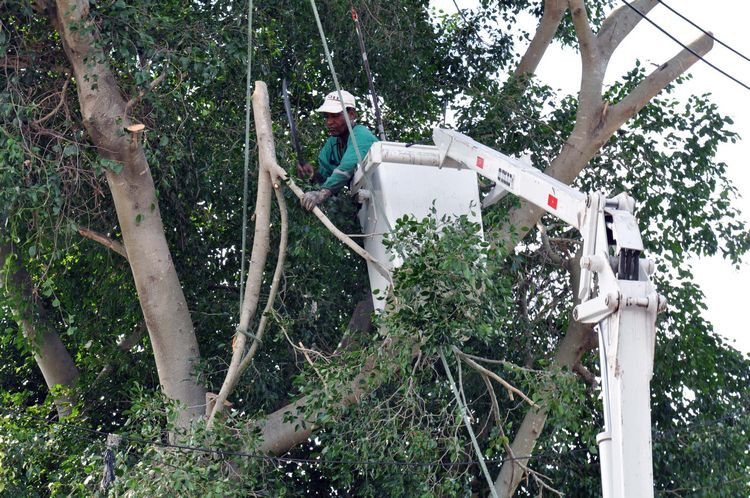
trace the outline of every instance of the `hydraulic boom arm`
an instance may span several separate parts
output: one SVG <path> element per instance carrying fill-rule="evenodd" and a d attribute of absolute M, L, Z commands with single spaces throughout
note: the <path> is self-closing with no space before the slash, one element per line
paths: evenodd
<path fill-rule="evenodd" d="M 635 204 L 633 199 L 625 193 L 610 199 L 600 193 L 587 195 L 545 174 L 521 160 L 509 157 L 485 146 L 458 132 L 436 128 L 432 136 L 444 161 L 446 155 L 461 165 L 494 182 L 496 186 L 483 203 L 483 207 L 496 202 L 509 192 L 534 204 L 579 230 L 583 239 L 583 253 L 581 260 L 580 304 L 574 308 L 573 317 L 580 322 L 598 324 L 605 427 L 599 438 L 603 493 L 604 498 L 653 497 L 653 485 L 649 385 L 653 369 L 656 313 L 666 307 L 666 300 L 657 294 L 649 278 L 654 269 L 652 261 L 640 258 L 643 247 L 637 223 L 633 215 Z"/>

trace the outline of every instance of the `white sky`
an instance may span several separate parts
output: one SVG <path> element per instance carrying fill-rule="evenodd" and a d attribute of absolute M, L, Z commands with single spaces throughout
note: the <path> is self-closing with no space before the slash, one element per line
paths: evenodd
<path fill-rule="evenodd" d="M 719 148 L 718 159 L 729 164 L 729 176 L 742 196 L 737 205 L 742 210 L 745 221 L 750 220 L 750 172 L 746 161 L 750 156 L 750 90 L 746 89 L 699 61 L 689 70 L 694 79 L 680 86 L 685 95 L 710 92 L 720 111 L 734 120 L 734 130 L 747 139 L 734 144 L 724 144 Z M 728 338 L 737 349 L 750 354 L 750 338 L 743 313 L 750 294 L 743 294 L 741 282 L 750 282 L 750 258 L 745 258 L 739 270 L 719 257 L 696 260 L 693 265 L 696 280 L 706 295 L 707 311 L 704 316 L 712 322 L 719 333 Z M 750 16 L 750 3 L 746 0 L 716 0 L 709 2 L 698 0 L 663 0 L 666 4 L 703 28 L 712 32 L 715 37 L 750 58 L 750 40 L 747 23 Z M 651 63 L 660 64 L 668 60 L 683 48 L 644 19 L 619 47 L 609 65 L 608 75 L 619 76 L 632 67 L 635 59 L 640 59 L 648 71 Z M 573 50 L 562 50 L 557 44 L 550 47 L 537 72 L 537 76 L 543 81 L 568 93 L 576 93 L 580 83 L 580 58 Z M 750 63 L 716 43 L 704 58 L 750 87 Z M 702 34 L 662 5 L 657 5 L 647 16 L 686 45 Z M 457 11 L 452 0 L 433 0 L 432 5 L 450 13 Z M 477 4 L 476 0 L 455 2 L 463 9 L 471 8 Z"/>

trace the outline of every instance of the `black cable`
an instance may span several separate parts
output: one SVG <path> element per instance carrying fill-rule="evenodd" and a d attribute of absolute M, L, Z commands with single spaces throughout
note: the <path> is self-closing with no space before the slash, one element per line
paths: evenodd
<path fill-rule="evenodd" d="M 750 91 L 750 86 L 737 79 L 724 71 L 705 59 L 700 55 L 684 44 L 671 34 L 640 11 L 634 7 L 631 3 L 626 0 L 622 0 L 627 6 L 659 30 L 681 46 L 690 53 L 709 66 L 723 75 L 732 80 L 746 89 Z"/>
<path fill-rule="evenodd" d="M 718 39 L 710 32 L 704 29 L 686 17 L 682 14 L 671 7 L 661 0 L 656 0 L 660 3 L 666 8 L 679 17 L 690 24 L 697 29 L 711 38 L 716 42 L 747 61 L 750 62 L 750 58 L 746 56 L 732 47 Z"/>

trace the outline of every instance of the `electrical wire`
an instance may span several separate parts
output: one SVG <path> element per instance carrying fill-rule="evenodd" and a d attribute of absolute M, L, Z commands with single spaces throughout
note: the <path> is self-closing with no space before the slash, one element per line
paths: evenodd
<path fill-rule="evenodd" d="M 661 0 L 656 0 L 661 4 L 670 11 L 703 33 L 711 38 L 717 43 L 723 46 L 740 57 L 750 62 L 750 58 L 749 58 L 742 53 L 715 37 L 712 33 L 706 30 Z"/>
<path fill-rule="evenodd" d="M 680 41 L 674 36 L 632 5 L 631 3 L 626 0 L 622 0 L 622 2 L 648 22 L 659 30 L 694 56 L 696 57 L 707 65 L 726 77 L 748 90 L 750 90 L 750 86 L 739 80 L 713 64 L 705 59 L 686 45 Z"/>

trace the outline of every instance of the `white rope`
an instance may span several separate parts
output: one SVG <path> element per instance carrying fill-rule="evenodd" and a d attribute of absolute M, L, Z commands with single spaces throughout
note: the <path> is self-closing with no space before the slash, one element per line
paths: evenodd
<path fill-rule="evenodd" d="M 316 5 L 315 0 L 310 0 L 322 42 L 324 50 L 338 96 L 342 106 L 342 110 L 355 151 L 359 165 L 362 165 L 362 159 L 360 151 L 354 135 L 352 125 L 349 118 L 341 91 L 341 90 L 329 50 Z"/>
<path fill-rule="evenodd" d="M 490 492 L 493 498 L 498 498 L 493 481 L 486 466 L 485 460 L 480 448 L 468 417 L 466 407 L 462 402 L 459 393 L 452 376 L 450 368 L 446 360 L 442 349 L 440 349 L 440 356 L 450 384 L 453 393 L 457 403 L 465 425 L 469 434 L 481 468 L 489 486 Z"/>
<path fill-rule="evenodd" d="M 251 99 L 252 65 L 252 20 L 253 0 L 249 0 L 248 5 L 248 25 L 247 32 L 248 40 L 247 45 L 248 61 L 247 68 L 246 91 L 245 137 L 244 150 L 244 171 L 243 186 L 242 209 L 242 230 L 241 257 L 240 294 L 239 298 L 241 311 L 244 294 L 244 283 L 246 255 L 247 223 L 247 206 L 249 167 L 250 147 L 249 143 L 250 127 L 250 113 L 252 98 Z"/>

